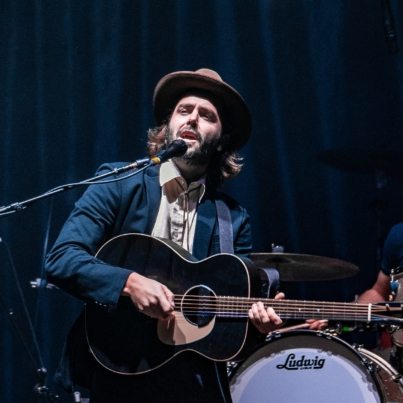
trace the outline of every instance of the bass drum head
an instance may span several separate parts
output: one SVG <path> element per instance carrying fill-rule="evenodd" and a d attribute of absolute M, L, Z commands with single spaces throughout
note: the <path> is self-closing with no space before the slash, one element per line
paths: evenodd
<path fill-rule="evenodd" d="M 231 394 L 234 403 L 254 403 L 265 402 L 288 403 L 382 403 L 380 391 L 377 381 L 370 372 L 361 356 L 350 346 L 345 342 L 335 337 L 319 332 L 304 330 L 272 335 L 264 346 L 256 351 L 237 368 L 230 379 Z"/>

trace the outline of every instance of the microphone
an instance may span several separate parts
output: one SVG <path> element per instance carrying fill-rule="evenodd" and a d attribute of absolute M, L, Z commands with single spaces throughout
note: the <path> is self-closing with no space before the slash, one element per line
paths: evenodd
<path fill-rule="evenodd" d="M 120 174 L 128 171 L 132 169 L 141 168 L 150 163 L 153 165 L 158 165 L 173 157 L 177 157 L 181 156 L 185 153 L 187 149 L 187 145 L 185 141 L 181 139 L 177 139 L 172 142 L 165 148 L 160 151 L 156 156 L 149 158 L 143 158 L 123 167 L 115 169 L 114 172 L 116 174 Z"/>
<path fill-rule="evenodd" d="M 185 141 L 181 139 L 177 139 L 172 142 L 168 145 L 166 149 L 161 150 L 156 156 L 151 158 L 151 162 L 155 165 L 160 164 L 171 158 L 176 157 L 182 156 L 187 150 L 187 145 Z"/>

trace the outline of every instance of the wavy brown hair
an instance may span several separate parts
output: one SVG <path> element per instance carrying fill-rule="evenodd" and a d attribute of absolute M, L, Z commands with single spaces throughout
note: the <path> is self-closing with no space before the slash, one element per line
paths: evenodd
<path fill-rule="evenodd" d="M 238 153 L 231 149 L 229 145 L 230 134 L 223 133 L 220 142 L 222 150 L 221 151 L 217 150 L 214 154 L 209 164 L 207 172 L 207 182 L 217 187 L 222 184 L 225 180 L 230 179 L 239 174 L 242 168 L 242 157 L 239 156 Z M 147 147 L 149 155 L 152 156 L 156 155 L 160 150 L 166 146 L 168 131 L 168 127 L 167 123 L 162 125 L 148 130 L 148 136 Z"/>

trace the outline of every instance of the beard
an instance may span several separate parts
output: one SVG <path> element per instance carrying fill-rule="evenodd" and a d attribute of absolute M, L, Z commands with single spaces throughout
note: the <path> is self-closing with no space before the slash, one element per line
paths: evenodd
<path fill-rule="evenodd" d="M 220 138 L 210 139 L 206 141 L 197 130 L 191 129 L 195 134 L 198 141 L 198 147 L 191 150 L 188 149 L 184 155 L 176 158 L 180 159 L 190 166 L 204 166 L 208 165 L 217 150 L 217 148 L 220 143 Z M 181 138 L 178 136 L 174 136 L 171 129 L 167 126 L 167 132 L 166 137 L 168 144 L 176 138 Z"/>

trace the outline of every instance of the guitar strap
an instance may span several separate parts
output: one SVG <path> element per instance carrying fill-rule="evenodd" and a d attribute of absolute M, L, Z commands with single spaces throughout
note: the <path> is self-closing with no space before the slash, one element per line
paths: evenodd
<path fill-rule="evenodd" d="M 217 211 L 219 229 L 219 233 L 220 249 L 221 253 L 225 253 L 234 254 L 233 235 L 232 224 L 230 212 L 228 206 L 221 200 L 217 199 L 215 202 Z"/>
<path fill-rule="evenodd" d="M 234 254 L 232 222 L 229 207 L 221 200 L 217 199 L 215 202 L 217 211 L 219 230 L 220 249 L 221 253 L 227 253 Z M 272 298 L 279 289 L 279 274 L 278 269 L 267 267 L 265 268 L 259 268 L 262 282 L 262 297 Z"/>

